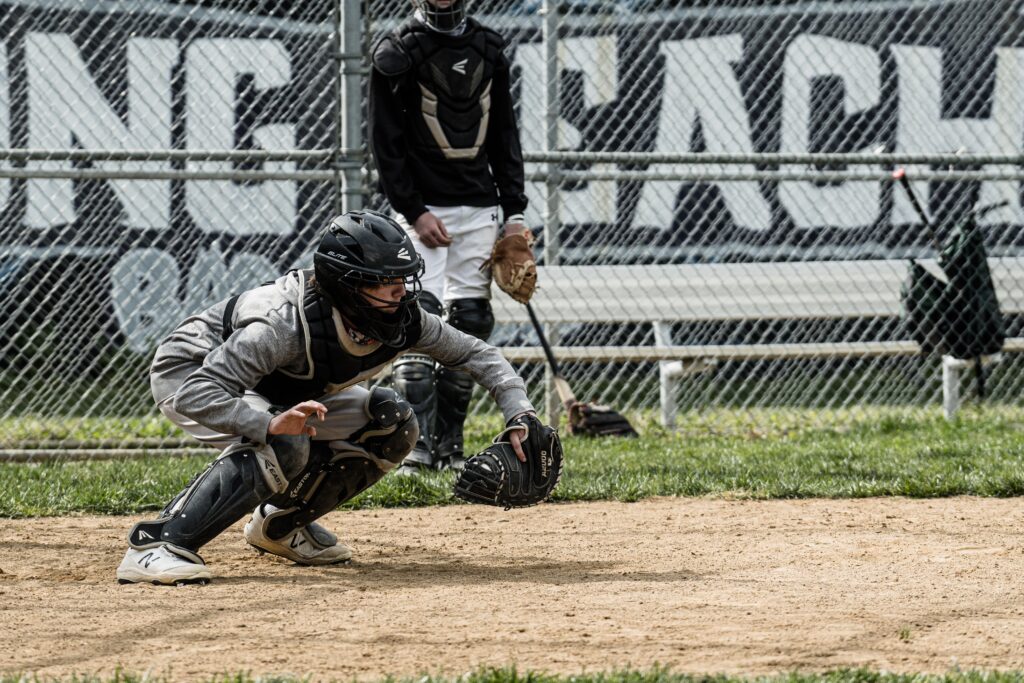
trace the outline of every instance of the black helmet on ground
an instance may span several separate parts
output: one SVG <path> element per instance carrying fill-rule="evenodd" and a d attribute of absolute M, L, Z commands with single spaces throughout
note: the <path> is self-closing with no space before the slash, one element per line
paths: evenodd
<path fill-rule="evenodd" d="M 314 271 L 318 289 L 357 331 L 388 346 L 401 346 L 405 341 L 406 330 L 416 315 L 424 265 L 411 240 L 402 228 L 390 217 L 371 211 L 350 211 L 333 219 L 323 233 L 314 256 Z M 374 297 L 365 292 L 365 288 L 398 283 L 405 284 L 407 294 L 397 303 Z M 375 306 L 372 300 L 389 305 L 387 309 Z"/>
<path fill-rule="evenodd" d="M 441 32 L 450 32 L 455 31 L 461 27 L 466 18 L 466 6 L 469 0 L 412 0 L 412 4 L 417 12 L 421 14 L 424 21 L 429 27 Z"/>

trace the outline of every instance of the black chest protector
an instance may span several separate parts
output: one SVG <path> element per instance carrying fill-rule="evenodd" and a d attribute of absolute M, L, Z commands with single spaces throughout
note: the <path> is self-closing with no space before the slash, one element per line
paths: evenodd
<path fill-rule="evenodd" d="M 397 47 L 406 53 L 418 88 L 420 114 L 432 141 L 446 158 L 451 160 L 476 158 L 486 138 L 491 109 L 491 85 L 495 70 L 503 58 L 501 36 L 470 19 L 463 35 L 455 37 L 439 34 L 414 21 L 408 22 L 397 30 Z"/>
<path fill-rule="evenodd" d="M 313 287 L 305 286 L 300 314 L 300 329 L 295 332 L 303 337 L 307 351 L 307 374 L 297 375 L 279 369 L 263 377 L 253 390 L 266 398 L 275 406 L 289 407 L 301 402 L 321 397 L 331 385 L 344 386 L 365 372 L 384 365 L 417 342 L 421 335 L 421 313 L 418 307 L 406 332 L 404 343 L 398 347 L 381 345 L 370 354 L 363 356 L 352 355 L 340 343 L 330 304 Z M 225 313 L 224 338 L 231 336 L 230 318 L 236 301 L 232 298 Z"/>

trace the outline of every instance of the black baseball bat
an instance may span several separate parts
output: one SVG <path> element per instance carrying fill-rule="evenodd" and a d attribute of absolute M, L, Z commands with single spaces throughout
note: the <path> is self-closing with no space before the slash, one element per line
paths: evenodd
<path fill-rule="evenodd" d="M 941 248 L 933 225 L 928 215 L 918 197 L 908 177 L 904 168 L 900 167 L 893 172 L 892 177 L 899 182 L 905 191 L 913 207 L 928 231 L 933 245 L 937 253 L 941 252 Z"/>
<path fill-rule="evenodd" d="M 525 305 L 532 324 L 537 334 L 552 372 L 555 387 L 563 404 L 567 407 L 577 402 L 573 391 L 567 381 L 561 373 L 558 363 L 543 331 L 542 326 L 529 302 Z"/>

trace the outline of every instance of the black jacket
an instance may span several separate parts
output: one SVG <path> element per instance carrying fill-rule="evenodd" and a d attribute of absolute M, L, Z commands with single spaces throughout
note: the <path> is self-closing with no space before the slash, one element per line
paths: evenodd
<path fill-rule="evenodd" d="M 373 64 L 369 93 L 369 139 L 381 186 L 393 208 L 411 223 L 427 210 L 425 206 L 501 206 L 505 216 L 523 212 L 527 204 L 521 147 L 510 89 L 510 64 L 503 51 L 504 41 L 499 34 L 468 18 L 465 32 L 455 37 L 429 30 L 421 23 L 412 19 L 377 41 L 373 49 Z M 431 74 L 450 73 L 453 69 L 471 79 L 481 73 L 484 84 L 490 81 L 489 104 L 485 139 L 473 158 L 448 158 L 441 150 L 424 117 L 424 96 L 418 81 L 431 79 Z M 466 116 L 475 121 L 468 108 L 477 100 L 459 100 L 458 93 L 444 92 L 446 87 L 427 84 L 441 96 L 440 110 L 444 110 L 447 93 L 448 117 L 455 118 L 453 130 L 465 126 Z"/>

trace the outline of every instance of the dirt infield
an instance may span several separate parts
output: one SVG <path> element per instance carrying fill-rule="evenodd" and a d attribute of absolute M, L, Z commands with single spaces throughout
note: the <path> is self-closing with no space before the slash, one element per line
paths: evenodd
<path fill-rule="evenodd" d="M 954 668 L 1024 668 L 1024 500 L 955 498 L 942 500 L 748 501 L 661 499 L 633 504 L 606 503 L 541 506 L 515 513 L 474 506 L 333 513 L 326 522 L 351 540 L 357 559 L 349 566 L 309 569 L 253 553 L 241 540 L 241 524 L 203 550 L 216 579 L 211 585 L 181 587 L 119 586 L 113 578 L 131 519 L 107 517 L 0 521 L 0 660 L 0 673 L 33 672 L 48 676 L 110 673 L 117 667 L 182 680 L 235 672 L 310 675 L 315 679 L 376 679 L 387 674 L 458 673 L 486 664 L 574 673 L 662 663 L 682 672 L 761 673 L 860 666 L 890 670 L 942 672 Z"/>

